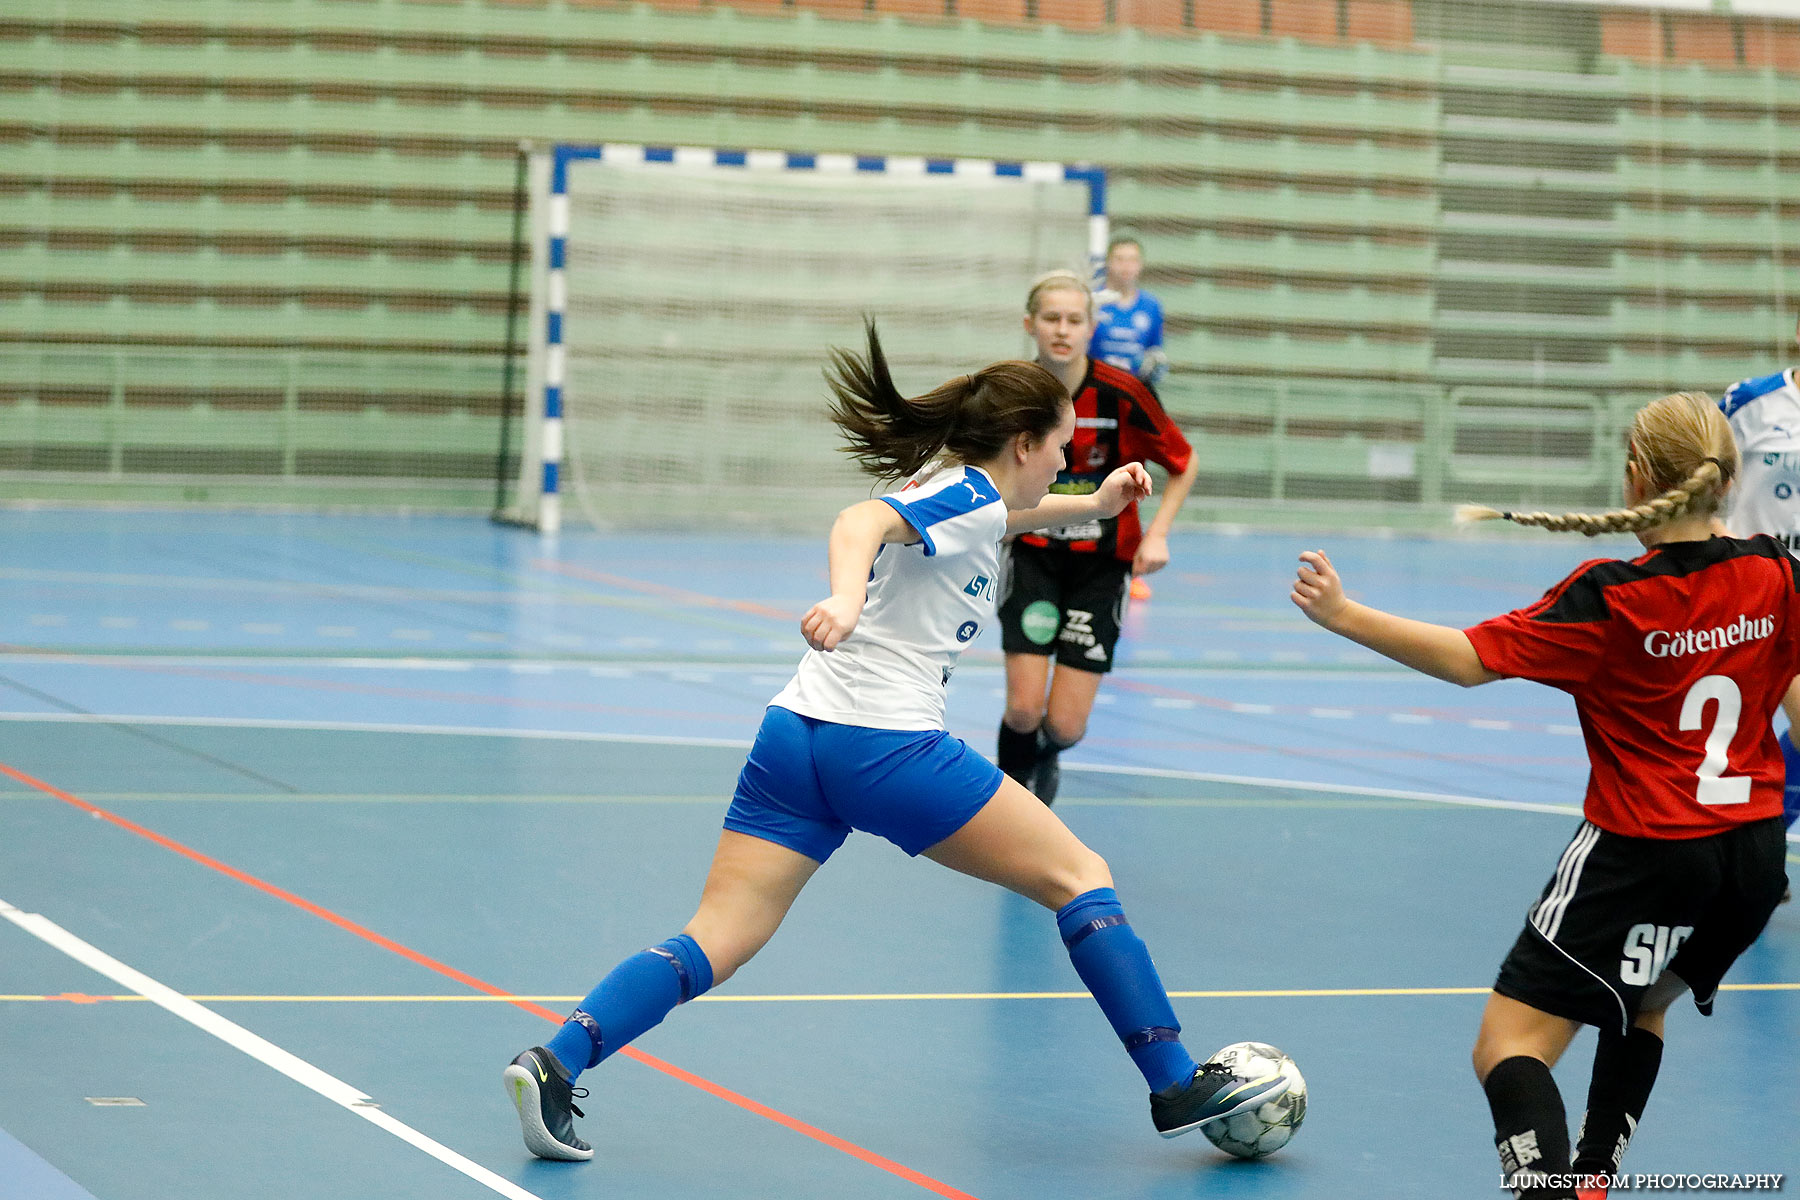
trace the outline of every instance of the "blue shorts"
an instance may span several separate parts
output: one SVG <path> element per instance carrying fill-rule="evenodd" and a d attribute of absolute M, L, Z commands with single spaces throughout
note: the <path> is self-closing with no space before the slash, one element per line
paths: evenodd
<path fill-rule="evenodd" d="M 774 705 L 767 709 L 724 822 L 725 828 L 776 843 L 824 863 L 854 828 L 882 836 L 914 856 L 960 830 L 998 791 L 1004 777 L 998 768 L 944 730 L 894 731 L 820 721 Z"/>

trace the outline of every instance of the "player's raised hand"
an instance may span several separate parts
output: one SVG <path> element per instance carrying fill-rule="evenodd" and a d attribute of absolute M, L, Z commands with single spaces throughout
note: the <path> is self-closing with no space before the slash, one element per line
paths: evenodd
<path fill-rule="evenodd" d="M 1151 495 L 1153 488 L 1151 477 L 1141 463 L 1131 462 L 1117 468 L 1106 477 L 1094 494 L 1100 517 L 1115 517 L 1133 502 L 1143 500 Z"/>
<path fill-rule="evenodd" d="M 834 595 L 813 605 L 801 618 L 801 630 L 809 645 L 815 650 L 832 651 L 856 628 L 863 606 L 862 600 Z"/>
<path fill-rule="evenodd" d="M 1307 551 L 1300 554 L 1300 564 L 1291 594 L 1292 601 L 1315 623 L 1327 626 L 1341 613 L 1348 603 L 1341 580 L 1329 559 L 1323 551 Z"/>

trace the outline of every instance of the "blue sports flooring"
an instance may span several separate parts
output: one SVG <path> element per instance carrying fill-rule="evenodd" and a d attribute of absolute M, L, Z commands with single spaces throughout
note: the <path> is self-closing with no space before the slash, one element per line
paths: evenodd
<path fill-rule="evenodd" d="M 1196 1135 L 1165 1143 L 1150 1130 L 1141 1082 L 1069 965 L 1048 912 L 859 836 L 812 882 L 774 943 L 741 974 L 584 1079 L 592 1163 L 542 1164 L 525 1153 L 498 1072 L 621 957 L 675 933 L 692 911 L 737 769 L 761 711 L 802 651 L 796 618 L 825 588 L 823 541 L 565 536 L 555 541 L 469 519 L 34 510 L 0 512 L 0 1078 L 0 1198 L 27 1200 L 572 1197 L 1391 1198 L 1497 1195 L 1498 1165 L 1467 1055 L 1494 970 L 1574 827 L 1586 762 L 1570 704 L 1560 693 L 1511 681 L 1466 692 L 1403 672 L 1306 624 L 1286 598 L 1296 554 L 1323 544 L 1358 597 L 1421 618 L 1462 625 L 1531 600 L 1583 556 L 1630 553 L 1633 543 L 1182 534 L 1150 600 L 1132 604 L 1121 662 L 1067 771 L 1058 813 L 1110 862 L 1132 921 L 1150 945 L 1196 1052 L 1249 1038 L 1281 1045 L 1306 1072 L 1312 1106 L 1292 1145 L 1260 1164 L 1229 1161 Z M 1626 1164 L 1632 1172 L 1781 1172 L 1800 1167 L 1800 914 L 1787 905 L 1732 974 L 1715 1018 L 1675 1012 L 1661 1082 Z M 951 685 L 951 729 L 989 751 L 1001 703 L 997 638 L 984 630 Z M 1593 1043 L 1586 1033 L 1557 1073 L 1577 1117 Z"/>

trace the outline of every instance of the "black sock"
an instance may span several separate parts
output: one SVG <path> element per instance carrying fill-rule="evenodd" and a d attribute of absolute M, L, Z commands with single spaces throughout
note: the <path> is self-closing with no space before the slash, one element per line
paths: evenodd
<path fill-rule="evenodd" d="M 1534 1177 L 1559 1176 L 1564 1184 L 1571 1172 L 1569 1141 L 1564 1104 L 1547 1064 L 1530 1056 L 1514 1056 L 1495 1066 L 1484 1084 L 1495 1124 L 1497 1146 L 1504 1175 L 1514 1180 L 1514 1195 L 1524 1200 L 1575 1200 L 1574 1189 L 1566 1187 L 1539 1187 Z"/>
<path fill-rule="evenodd" d="M 1047 724 L 1041 726 L 1037 732 L 1036 759 L 1041 762 L 1055 761 L 1061 752 L 1075 745 L 1079 738 L 1065 742 L 1052 735 Z"/>
<path fill-rule="evenodd" d="M 1038 731 L 1036 768 L 1029 786 L 1038 799 L 1047 805 L 1053 804 L 1060 790 L 1060 753 L 1074 744 L 1076 739 L 1064 743 L 1052 735 L 1046 722 Z"/>
<path fill-rule="evenodd" d="M 1626 1035 L 1607 1028 L 1600 1032 L 1584 1119 L 1575 1156 L 1576 1173 L 1617 1174 L 1628 1143 L 1644 1111 L 1659 1071 L 1664 1041 L 1655 1033 L 1633 1026 Z"/>
<path fill-rule="evenodd" d="M 1039 735 L 1037 729 L 1021 732 L 1013 729 L 1003 721 L 1000 725 L 997 746 L 997 764 L 1006 774 L 1027 787 L 1036 764 L 1038 755 Z"/>

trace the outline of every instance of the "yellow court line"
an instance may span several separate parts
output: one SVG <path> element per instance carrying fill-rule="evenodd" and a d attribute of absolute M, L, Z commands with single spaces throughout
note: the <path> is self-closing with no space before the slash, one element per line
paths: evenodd
<path fill-rule="evenodd" d="M 585 998 L 579 995 L 538 995 L 498 996 L 471 994 L 356 994 L 334 995 L 233 994 L 191 995 L 190 1000 L 207 1003 L 501 1003 L 527 1001 L 548 1004 L 574 1004 Z M 1089 999 L 1087 991 L 1048 992 L 886 993 L 711 995 L 698 998 L 696 1003 L 737 1003 L 1018 1000 Z M 1170 998 L 1189 999 L 1408 997 L 1425 996 L 1475 996 L 1489 994 L 1491 987 L 1449 987 L 1441 988 L 1391 988 L 1170 991 Z M 144 1000 L 138 995 L 97 995 L 67 993 L 55 995 L 31 994 L 0 994 L 0 1002 L 59 1001 L 73 1003 L 123 1002 Z M 1800 982 L 1723 984 L 1722 991 L 1800 991 Z"/>

